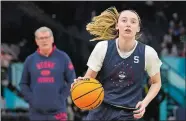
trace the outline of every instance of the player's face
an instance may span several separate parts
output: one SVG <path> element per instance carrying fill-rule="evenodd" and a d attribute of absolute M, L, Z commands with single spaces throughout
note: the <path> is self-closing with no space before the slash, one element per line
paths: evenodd
<path fill-rule="evenodd" d="M 134 38 L 136 34 L 136 33 L 140 31 L 139 21 L 138 17 L 134 12 L 130 11 L 123 11 L 122 13 L 121 11 L 120 17 L 119 15 L 117 26 L 116 24 L 116 29 L 120 30 L 119 31 L 119 35 L 123 36 L 125 38 Z"/>
<path fill-rule="evenodd" d="M 36 36 L 36 43 L 40 49 L 45 50 L 47 49 L 51 49 L 53 42 L 54 42 L 53 37 L 50 33 L 51 32 L 38 32 Z"/>

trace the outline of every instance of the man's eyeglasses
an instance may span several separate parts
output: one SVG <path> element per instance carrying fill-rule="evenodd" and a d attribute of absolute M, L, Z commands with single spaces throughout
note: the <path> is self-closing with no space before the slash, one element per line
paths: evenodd
<path fill-rule="evenodd" d="M 48 36 L 44 37 L 36 37 L 36 39 L 41 40 L 46 40 L 44 39 L 48 40 L 51 36 Z"/>

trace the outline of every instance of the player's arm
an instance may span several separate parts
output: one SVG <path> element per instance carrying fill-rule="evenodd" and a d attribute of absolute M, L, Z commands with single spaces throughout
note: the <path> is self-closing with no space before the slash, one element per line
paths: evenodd
<path fill-rule="evenodd" d="M 147 56 L 146 59 L 146 70 L 148 74 L 150 77 L 151 85 L 149 90 L 146 96 L 143 101 L 147 106 L 152 100 L 153 100 L 160 90 L 161 86 L 161 81 L 160 68 L 162 64 L 161 60 L 160 60 L 156 51 L 152 48 L 148 46 L 146 49 L 148 49 L 148 52 L 146 56 Z"/>
<path fill-rule="evenodd" d="M 150 88 L 146 96 L 143 100 L 144 101 L 137 102 L 139 103 L 135 107 L 140 109 L 134 112 L 137 113 L 139 114 L 134 114 L 134 117 L 137 118 L 141 118 L 141 113 L 144 114 L 145 110 L 145 109 L 152 100 L 153 100 L 160 90 L 161 86 L 161 85 L 160 68 L 162 64 L 162 63 L 157 54 L 155 50 L 149 46 L 146 49 L 147 54 L 146 52 L 145 56 L 146 66 L 145 68 L 150 78 L 151 84 Z"/>
<path fill-rule="evenodd" d="M 30 88 L 30 73 L 28 68 L 29 62 L 28 63 L 29 59 L 29 56 L 25 61 L 23 70 L 21 80 L 19 84 L 21 92 L 24 97 L 24 98 L 27 102 L 31 103 L 32 97 L 32 92 Z"/>
<path fill-rule="evenodd" d="M 145 105 L 146 104 L 147 105 L 153 100 L 160 90 L 161 86 L 161 81 L 160 72 L 159 72 L 154 75 L 155 76 L 150 77 L 151 85 L 149 90 L 146 96 L 143 101 Z"/>
<path fill-rule="evenodd" d="M 90 68 L 89 67 L 86 73 L 85 72 L 84 78 L 88 78 L 86 77 L 91 78 L 96 78 L 96 77 L 98 73 L 98 72 L 95 71 Z"/>
<path fill-rule="evenodd" d="M 84 76 L 85 77 L 79 77 L 78 80 L 80 79 L 87 78 L 87 77 L 90 78 L 96 78 L 97 75 L 100 70 L 101 70 L 104 59 L 106 54 L 108 43 L 107 41 L 103 41 L 98 43 L 97 43 L 89 58 L 87 63 L 88 69 Z"/>
<path fill-rule="evenodd" d="M 100 70 L 101 70 L 103 62 L 105 57 L 108 44 L 108 42 L 106 41 L 101 42 L 97 43 L 97 44 L 91 54 L 87 63 L 88 69 L 84 76 L 84 77 L 95 78 L 96 78 L 97 75 Z"/>

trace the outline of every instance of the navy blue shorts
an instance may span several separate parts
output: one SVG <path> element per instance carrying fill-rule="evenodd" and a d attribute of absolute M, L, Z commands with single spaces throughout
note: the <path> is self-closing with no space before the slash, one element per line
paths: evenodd
<path fill-rule="evenodd" d="M 58 111 L 59 112 L 51 112 L 49 113 L 39 112 L 32 109 L 30 109 L 29 114 L 29 119 L 32 121 L 67 121 L 67 113 L 66 112 L 62 112 Z"/>
<path fill-rule="evenodd" d="M 132 120 L 137 120 L 135 119 L 134 119 L 133 115 L 133 111 L 135 110 L 129 109 L 124 109 L 118 108 L 108 104 L 104 103 L 102 103 L 99 107 L 93 110 L 89 111 L 89 112 L 85 120 L 110 120 L 108 121 L 114 120 L 118 120 L 116 121 L 120 120 L 124 121 L 127 120 L 125 121 Z"/>

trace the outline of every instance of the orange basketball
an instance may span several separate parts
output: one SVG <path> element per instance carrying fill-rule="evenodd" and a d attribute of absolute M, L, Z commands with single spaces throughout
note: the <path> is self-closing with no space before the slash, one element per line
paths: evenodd
<path fill-rule="evenodd" d="M 79 81 L 75 84 L 74 85 L 71 90 L 71 96 L 74 103 L 78 108 L 85 110 L 91 110 L 97 108 L 102 102 L 104 98 L 104 90 L 101 83 L 95 79 L 91 78 L 87 78 Z"/>

